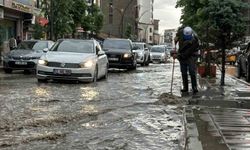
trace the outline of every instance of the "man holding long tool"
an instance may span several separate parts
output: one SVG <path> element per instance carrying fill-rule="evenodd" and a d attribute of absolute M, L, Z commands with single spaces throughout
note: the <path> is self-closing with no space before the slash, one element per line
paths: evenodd
<path fill-rule="evenodd" d="M 180 64 L 181 73 L 182 75 L 183 89 L 181 89 L 181 92 L 188 92 L 188 70 L 191 78 L 192 90 L 193 94 L 196 94 L 198 91 L 197 86 L 196 71 L 197 69 L 196 64 L 198 56 L 199 41 L 197 37 L 193 31 L 191 27 L 181 27 L 183 28 L 179 28 L 175 38 L 175 47 L 178 42 L 179 44 L 179 50 L 175 53 L 173 55 L 174 60 L 176 58 L 179 60 Z"/>

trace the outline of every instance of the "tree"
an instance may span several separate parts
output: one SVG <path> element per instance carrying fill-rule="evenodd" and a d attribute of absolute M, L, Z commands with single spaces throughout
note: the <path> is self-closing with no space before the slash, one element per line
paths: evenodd
<path fill-rule="evenodd" d="M 33 37 L 36 39 L 40 39 L 44 37 L 44 32 L 46 31 L 45 27 L 41 26 L 40 24 L 36 23 L 37 24 L 33 25 L 34 32 L 33 33 Z"/>
<path fill-rule="evenodd" d="M 42 11 L 44 12 L 45 16 L 49 21 L 48 27 L 48 31 L 51 39 L 53 40 L 63 36 L 70 33 L 74 36 L 76 31 L 76 28 L 80 26 L 85 30 L 83 31 L 90 31 L 93 33 L 97 33 L 101 30 L 103 23 L 103 16 L 98 6 L 94 5 L 88 6 L 87 7 L 86 0 L 43 0 Z"/>
<path fill-rule="evenodd" d="M 132 37 L 132 27 L 129 23 L 126 28 L 125 35 L 125 37 L 131 39 Z"/>
<path fill-rule="evenodd" d="M 101 12 L 100 8 L 94 4 L 91 6 L 89 6 L 88 11 L 88 15 L 82 18 L 82 22 L 81 24 L 83 29 L 84 27 L 85 31 L 90 31 L 92 33 L 98 34 L 100 31 L 103 25 L 103 19 L 104 17 L 102 13 Z"/>
<path fill-rule="evenodd" d="M 73 21 L 71 25 L 73 38 L 75 36 L 76 30 L 77 27 L 81 26 L 82 22 L 86 16 L 87 14 L 86 15 L 87 8 L 86 1 L 84 0 L 72 0 L 72 6 L 70 12 L 70 13 L 72 16 Z"/>
<path fill-rule="evenodd" d="M 183 13 L 181 19 L 183 25 L 188 25 L 193 27 L 198 33 L 198 35 L 204 35 L 200 38 L 207 43 L 213 43 L 214 45 L 222 50 L 222 65 L 221 86 L 225 84 L 224 79 L 225 81 L 225 49 L 230 47 L 234 41 L 236 41 L 241 38 L 244 34 L 246 27 L 247 23 L 243 14 L 243 10 L 249 6 L 247 4 L 241 1 L 235 0 L 178 0 L 176 7 L 183 7 L 182 12 Z"/>
<path fill-rule="evenodd" d="M 55 40 L 59 37 L 63 37 L 64 35 L 72 32 L 72 30 L 71 25 L 73 24 L 73 20 L 72 15 L 70 12 L 70 11 L 72 8 L 72 1 L 70 0 L 44 0 L 43 3 L 42 11 L 45 13 L 45 17 L 49 20 L 49 23 L 48 28 L 50 32 L 50 39 Z"/>

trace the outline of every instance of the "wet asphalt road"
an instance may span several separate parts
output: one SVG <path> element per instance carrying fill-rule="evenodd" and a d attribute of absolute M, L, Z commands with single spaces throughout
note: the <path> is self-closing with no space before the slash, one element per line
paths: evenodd
<path fill-rule="evenodd" d="M 20 150 L 37 149 L 64 149 L 109 150 L 118 149 L 131 150 L 136 149 L 140 150 L 155 149 L 178 150 L 182 145 L 183 132 L 182 109 L 176 106 L 159 103 L 159 96 L 163 93 L 169 93 L 170 87 L 172 66 L 171 62 L 166 64 L 152 64 L 148 67 L 138 67 L 136 71 L 109 70 L 109 80 L 101 80 L 96 83 L 86 84 L 71 82 L 53 82 L 38 84 L 34 75 L 25 75 L 21 72 L 16 72 L 9 75 L 0 72 L 0 149 L 16 149 Z M 179 95 L 179 91 L 181 83 L 178 65 L 175 70 L 174 91 L 174 95 Z"/>

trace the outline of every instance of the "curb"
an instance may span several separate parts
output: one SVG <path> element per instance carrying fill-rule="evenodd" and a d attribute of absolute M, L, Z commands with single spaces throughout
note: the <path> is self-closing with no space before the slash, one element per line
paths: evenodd
<path fill-rule="evenodd" d="M 201 141 L 199 139 L 199 134 L 195 120 L 195 118 L 193 112 L 192 107 L 186 107 L 184 111 L 185 115 L 184 118 L 185 116 L 185 131 L 186 131 L 185 133 L 186 137 L 185 150 L 203 150 Z"/>

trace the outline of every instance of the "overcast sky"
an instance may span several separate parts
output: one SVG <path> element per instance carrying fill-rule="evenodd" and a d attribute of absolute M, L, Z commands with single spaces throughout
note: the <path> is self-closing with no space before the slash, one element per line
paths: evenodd
<path fill-rule="evenodd" d="M 154 3 L 154 19 L 158 19 L 160 20 L 159 25 L 159 33 L 164 33 L 162 32 L 166 29 L 171 29 L 176 28 L 180 26 L 180 21 L 181 11 L 178 7 L 178 9 L 175 8 L 176 2 L 178 0 L 155 0 Z"/>

